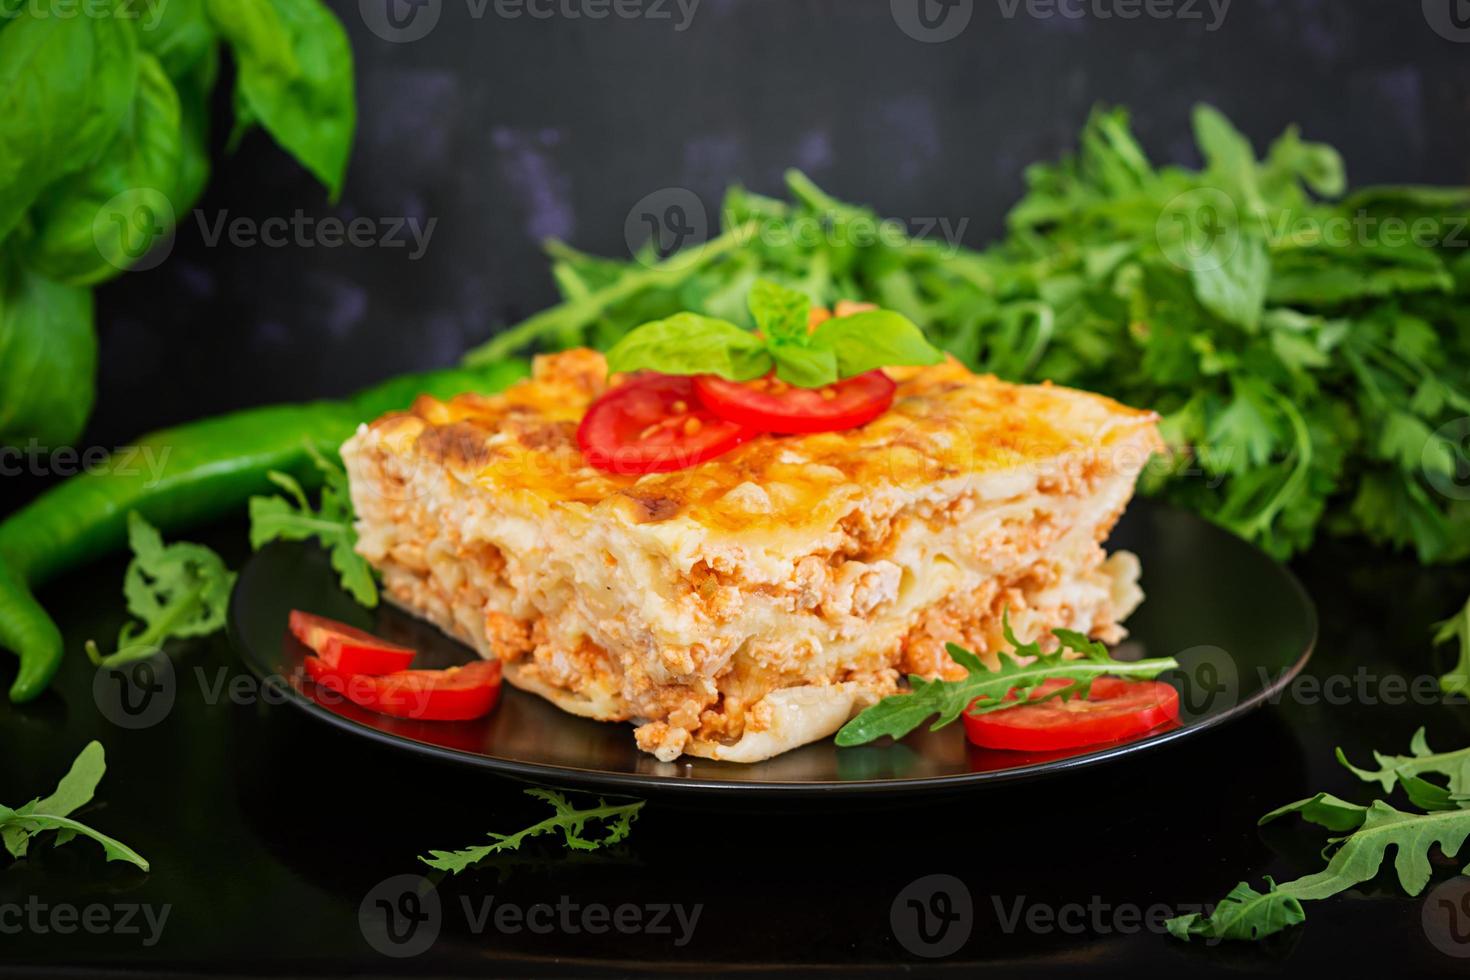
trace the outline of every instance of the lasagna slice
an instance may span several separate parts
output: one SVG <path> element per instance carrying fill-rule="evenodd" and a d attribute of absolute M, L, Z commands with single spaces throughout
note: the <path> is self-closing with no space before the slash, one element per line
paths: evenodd
<path fill-rule="evenodd" d="M 718 458 L 678 472 L 623 477 L 586 466 L 574 434 L 584 410 L 610 385 L 601 354 L 577 350 L 538 359 L 533 377 L 494 397 L 421 398 L 411 411 L 366 424 L 343 448 L 358 517 L 359 551 L 381 571 L 388 598 L 504 664 L 507 680 L 579 716 L 634 723 L 637 746 L 667 762 L 683 754 L 735 762 L 756 762 L 831 734 L 858 711 L 898 689 L 901 675 L 962 676 L 943 648 L 951 640 L 995 661 L 1004 613 L 1023 642 L 1064 626 L 1113 643 L 1125 634 L 1120 623 L 1141 599 L 1136 558 L 1101 547 L 1133 493 L 1136 476 L 1160 443 L 1155 416 L 1091 394 L 1050 386 L 1019 386 L 971 373 L 956 362 L 887 371 L 899 385 L 890 410 L 860 429 L 800 436 L 760 436 Z"/>

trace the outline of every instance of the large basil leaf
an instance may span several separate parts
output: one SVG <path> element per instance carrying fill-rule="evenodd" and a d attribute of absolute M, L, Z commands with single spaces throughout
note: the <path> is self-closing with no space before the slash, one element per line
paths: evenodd
<path fill-rule="evenodd" d="M 812 346 L 827 348 L 835 352 L 838 371 L 842 377 L 851 377 L 880 367 L 907 365 L 933 365 L 944 361 L 943 353 L 928 343 L 921 329 L 901 314 L 888 310 L 871 310 L 824 321 L 812 335 Z"/>
<path fill-rule="evenodd" d="M 356 122 L 350 47 L 343 26 L 319 0 L 257 0 L 248 4 L 235 0 L 208 0 L 208 12 L 219 32 L 230 45 L 237 61 L 236 104 L 245 108 L 244 121 L 260 123 L 276 140 L 327 187 L 334 201 L 340 193 Z"/>
<path fill-rule="evenodd" d="M 59 284 L 25 268 L 11 267 L 0 289 L 0 444 L 17 445 L 32 437 L 49 446 L 69 444 L 79 436 L 92 407 L 97 356 L 91 291 L 85 288 Z"/>
<path fill-rule="evenodd" d="M 139 75 L 133 104 L 125 122 L 96 165 L 55 184 L 39 201 L 32 216 L 37 232 L 28 258 L 38 271 L 61 282 L 80 285 L 96 283 L 118 275 L 145 255 L 174 224 L 181 154 L 180 100 L 159 59 L 145 51 L 138 58 Z"/>
<path fill-rule="evenodd" d="M 628 334 L 608 351 L 606 356 L 610 373 L 649 370 L 676 375 L 713 374 L 731 381 L 744 381 L 763 376 L 771 370 L 772 360 L 761 338 L 727 321 L 690 313 L 681 313 L 666 319 L 645 324 Z"/>
<path fill-rule="evenodd" d="M 139 39 L 142 48 L 156 56 L 171 79 L 177 80 L 189 72 L 204 58 L 216 50 L 218 36 L 207 14 L 205 0 L 138 0 L 140 30 Z"/>
<path fill-rule="evenodd" d="M 11 232 L 42 191 L 57 180 L 90 165 L 113 138 L 132 105 L 137 76 L 138 47 L 133 22 L 119 18 L 117 0 L 97 0 L 105 6 L 94 16 L 60 17 L 40 6 L 24 5 L 0 35 L 0 239 Z"/>
<path fill-rule="evenodd" d="M 202 194 L 210 174 L 209 140 L 211 95 L 218 74 L 219 56 L 217 47 L 212 49 L 186 72 L 174 80 L 180 104 L 181 152 L 174 207 L 177 215 L 181 217 L 196 203 Z"/>

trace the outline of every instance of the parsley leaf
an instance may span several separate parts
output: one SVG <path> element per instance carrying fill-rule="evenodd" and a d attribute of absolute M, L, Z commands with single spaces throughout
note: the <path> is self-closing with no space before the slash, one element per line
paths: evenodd
<path fill-rule="evenodd" d="M 120 631 L 115 652 L 103 657 L 95 640 L 86 643 L 87 656 L 98 666 L 114 668 L 155 655 L 167 639 L 209 635 L 224 626 L 227 605 L 236 576 L 226 567 L 220 556 L 207 547 L 185 541 L 165 546 L 159 532 L 134 511 L 128 517 L 129 542 L 135 555 L 125 574 L 124 591 L 130 613 L 142 622 L 128 622 Z"/>
<path fill-rule="evenodd" d="M 70 814 L 90 802 L 106 768 L 103 748 L 99 742 L 92 741 L 83 749 L 51 795 L 33 800 L 17 808 L 0 805 L 0 838 L 9 854 L 16 859 L 25 857 L 33 839 L 47 831 L 54 832 L 53 845 L 60 846 L 80 835 L 91 838 L 102 846 L 107 859 L 130 862 L 146 872 L 149 868 L 148 862 L 129 847 L 72 818 Z"/>
<path fill-rule="evenodd" d="M 315 539 L 328 549 L 333 567 L 338 573 L 344 588 L 361 604 L 374 608 L 378 602 L 378 592 L 371 566 L 355 549 L 357 541 L 348 477 L 340 465 L 327 459 L 313 446 L 307 446 L 313 460 L 324 477 L 319 506 L 313 509 L 300 483 L 288 474 L 272 471 L 268 477 L 290 497 L 252 497 L 249 502 L 251 546 L 256 551 L 274 539 L 297 541 Z"/>
<path fill-rule="evenodd" d="M 931 732 L 954 722 L 977 698 L 985 700 L 969 709 L 974 715 L 1038 703 L 1027 699 L 1025 694 L 1050 679 L 1063 678 L 1074 682 L 1040 699 L 1087 697 L 1093 680 L 1102 675 L 1114 675 L 1148 679 L 1179 666 L 1173 658 L 1118 662 L 1109 655 L 1105 646 L 1074 631 L 1058 629 L 1052 632 L 1060 643 L 1053 653 L 1044 653 L 1038 642 L 1019 643 L 1005 617 L 1004 634 L 1014 651 L 998 653 L 1000 665 L 992 671 L 974 654 L 954 644 L 946 644 L 950 657 L 968 671 L 968 677 L 955 681 L 929 680 L 917 675 L 909 675 L 910 691 L 885 698 L 848 721 L 835 735 L 837 746 L 860 746 L 885 735 L 900 739 L 937 714 Z M 1016 691 L 1015 700 L 1005 700 L 1006 693 Z M 1066 659 L 1067 650 L 1081 657 Z"/>
<path fill-rule="evenodd" d="M 418 859 L 434 869 L 457 874 L 470 868 L 496 853 L 518 850 L 524 841 L 533 837 L 560 832 L 566 848 L 581 851 L 591 851 L 612 845 L 626 838 L 631 831 L 631 824 L 644 805 L 644 800 L 622 805 L 609 805 L 600 797 L 596 806 L 578 810 L 562 793 L 548 789 L 526 789 L 525 794 L 550 804 L 554 810 L 553 815 L 512 834 L 489 833 L 493 843 L 452 851 L 431 850 L 428 855 Z M 588 837 L 588 824 L 599 821 L 603 831 L 601 836 Z"/>

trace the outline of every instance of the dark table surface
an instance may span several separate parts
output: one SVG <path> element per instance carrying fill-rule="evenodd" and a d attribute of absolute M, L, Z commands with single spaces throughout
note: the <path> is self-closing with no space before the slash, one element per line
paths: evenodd
<path fill-rule="evenodd" d="M 1351 975 L 1464 973 L 1467 963 L 1440 950 L 1455 925 L 1385 877 L 1336 899 L 1309 905 L 1306 925 L 1260 945 L 1185 946 L 1148 924 L 1191 904 L 1216 901 L 1241 878 L 1290 878 L 1317 869 L 1323 836 L 1296 822 L 1259 830 L 1256 818 L 1278 805 L 1324 789 L 1354 800 L 1371 794 L 1332 759 L 1335 745 L 1365 761 L 1373 748 L 1401 753 L 1420 724 L 1436 747 L 1470 742 L 1470 710 L 1411 694 L 1444 664 L 1431 654 L 1425 624 L 1448 613 L 1470 590 L 1467 570 L 1429 571 L 1357 544 L 1329 541 L 1295 565 L 1322 612 L 1321 644 L 1304 676 L 1279 703 L 1221 730 L 1136 759 L 1035 783 L 875 808 L 853 803 L 752 812 L 652 798 L 627 841 L 608 852 L 570 854 L 551 842 L 532 844 L 504 864 L 439 881 L 430 900 L 402 899 L 400 876 L 426 872 L 416 854 L 479 842 L 487 830 L 512 831 L 545 815 L 519 784 L 397 753 L 333 730 L 286 706 L 263 703 L 222 635 L 176 652 L 177 692 L 170 711 L 137 731 L 120 728 L 99 711 L 81 641 L 113 635 L 122 620 L 121 558 L 68 577 L 44 594 L 73 646 L 53 692 L 33 705 L 0 708 L 0 800 L 14 805 L 48 791 L 88 739 L 104 743 L 110 767 L 86 819 L 149 857 L 151 873 L 104 862 L 90 843 L 41 848 L 0 875 L 0 974 L 52 969 L 251 974 L 630 975 L 652 971 L 758 973 L 777 967 L 883 972 L 995 965 L 1016 976 L 1068 969 L 1154 974 L 1349 970 Z M 415 916 L 396 946 L 358 918 L 383 898 Z M 936 913 L 961 908 L 967 893 L 972 914 L 921 935 L 909 898 Z M 236 562 L 244 557 L 243 528 L 222 527 L 203 537 Z"/>

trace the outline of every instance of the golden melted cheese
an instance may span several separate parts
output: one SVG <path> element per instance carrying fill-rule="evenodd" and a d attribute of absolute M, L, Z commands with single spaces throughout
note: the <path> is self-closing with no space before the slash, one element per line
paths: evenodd
<path fill-rule="evenodd" d="M 1102 397 L 1050 385 L 1022 386 L 971 373 L 954 359 L 933 367 L 888 369 L 898 388 L 893 406 L 883 415 L 859 429 L 802 436 L 761 436 L 713 460 L 673 473 L 626 476 L 603 473 L 585 465 L 576 443 L 576 426 L 591 402 L 610 387 L 603 356 L 584 348 L 538 358 L 533 377 L 496 396 L 463 395 L 446 402 L 423 396 L 407 415 L 387 416 L 374 427 L 407 425 L 418 432 L 416 451 L 464 479 L 538 509 L 562 505 L 618 508 L 631 522 L 657 522 L 681 516 L 711 529 L 734 532 L 829 525 L 851 507 L 851 496 L 888 487 L 916 489 L 950 477 L 999 472 L 1083 454 L 1092 460 L 1117 443 L 1137 446 L 1139 427 L 1152 427 L 1157 417 Z"/>

